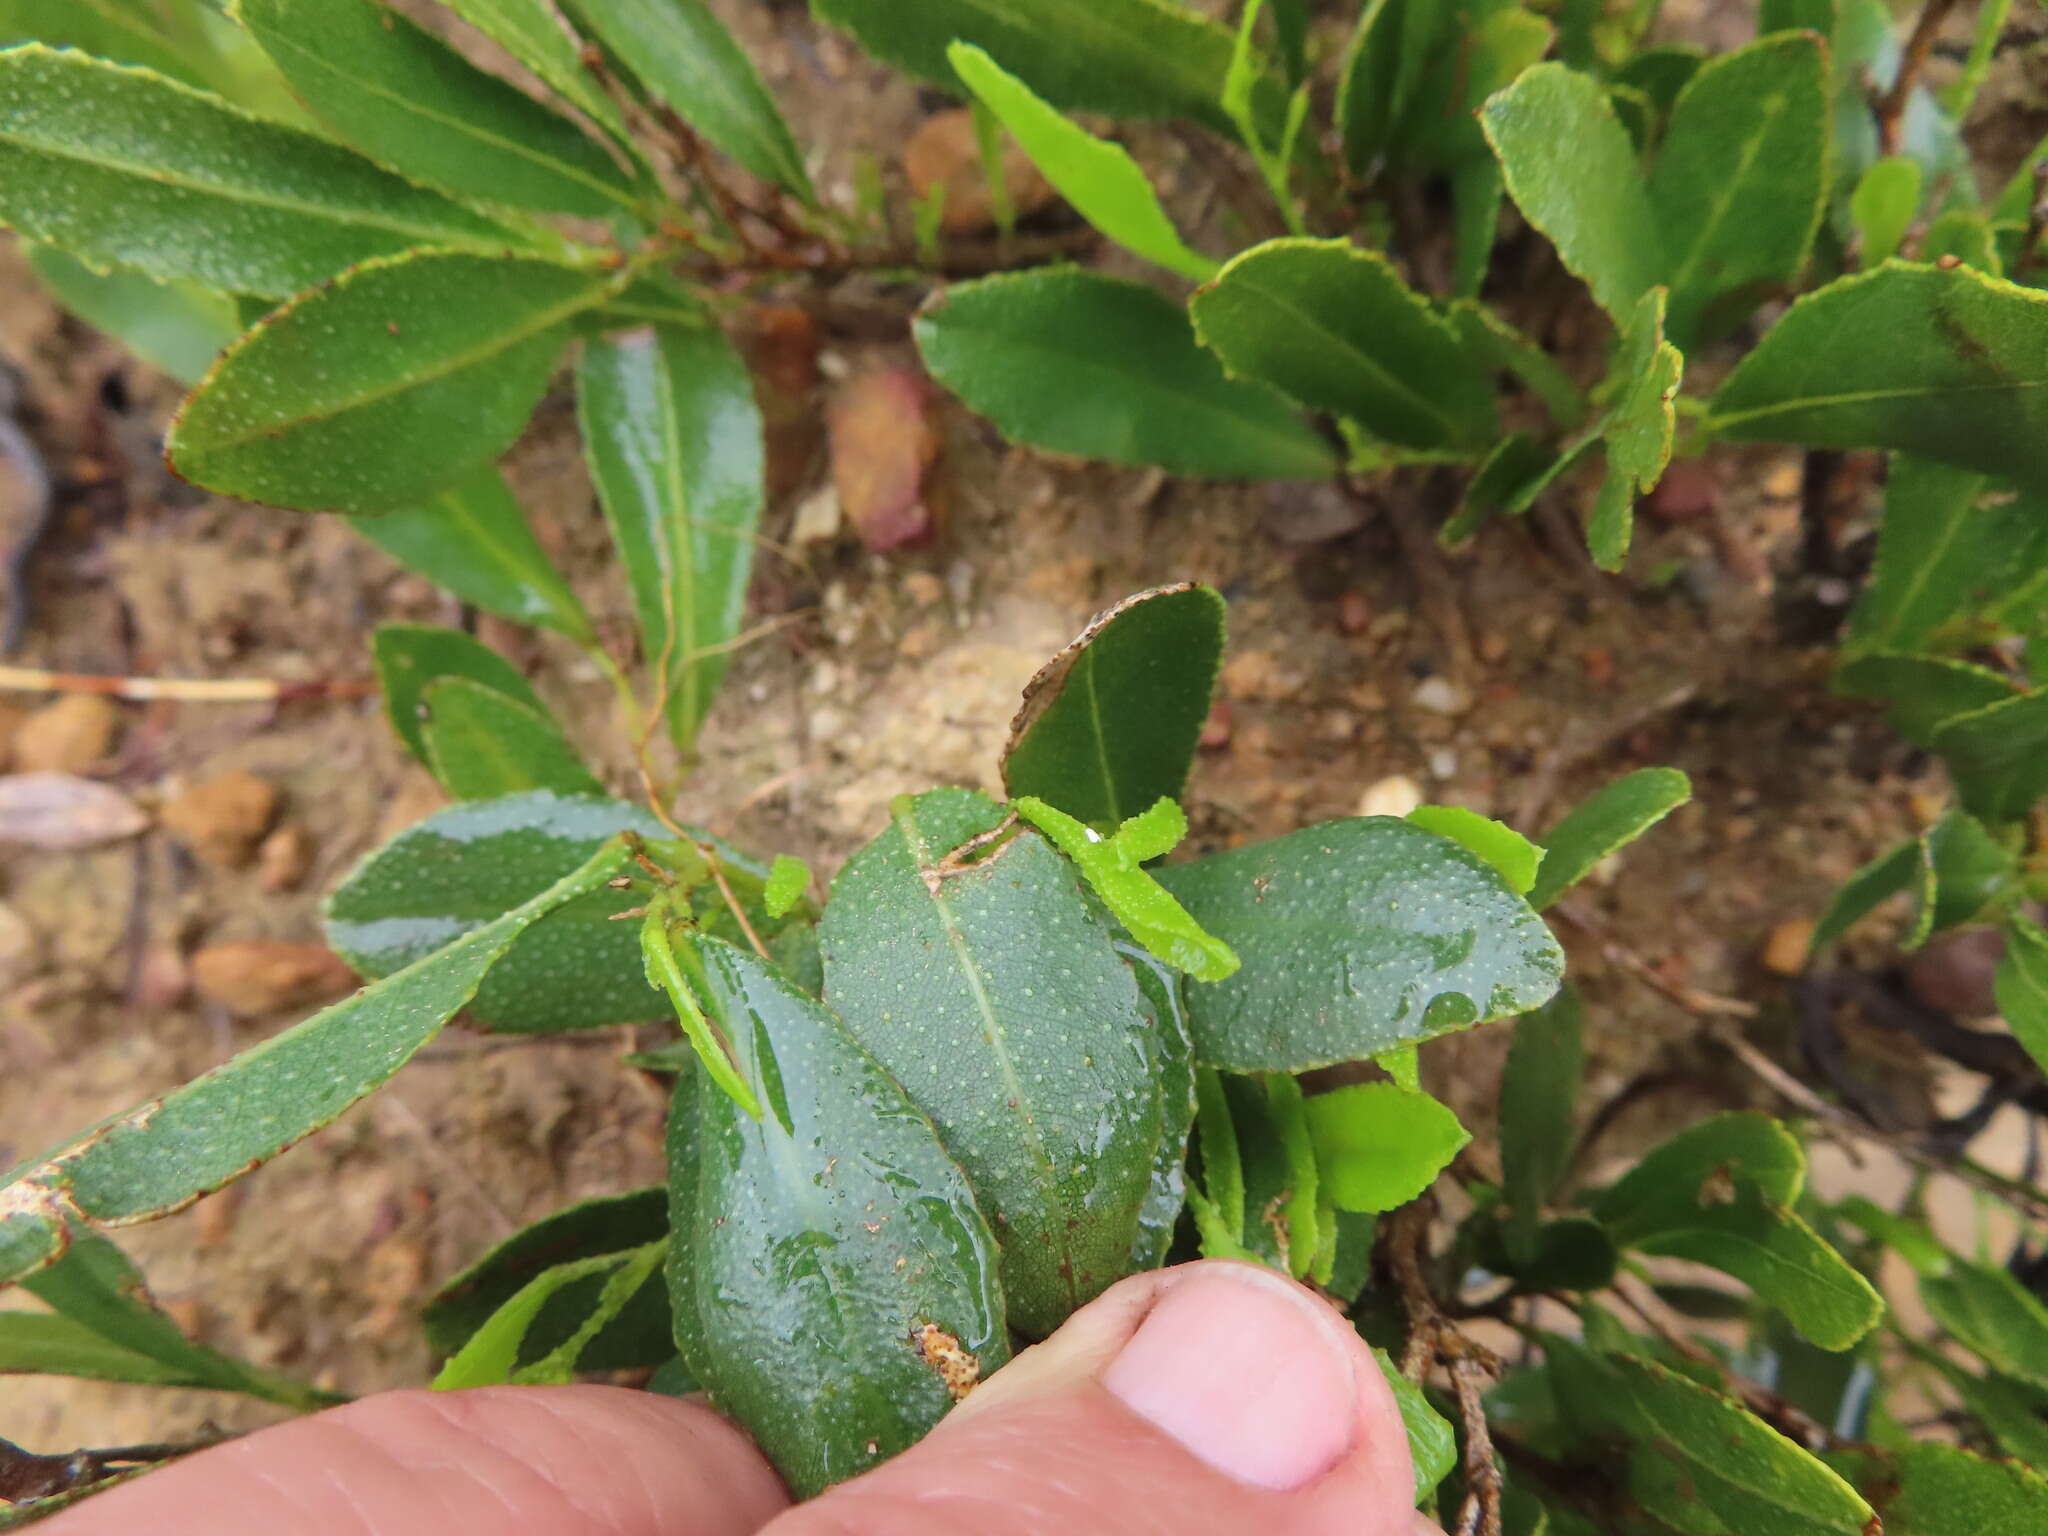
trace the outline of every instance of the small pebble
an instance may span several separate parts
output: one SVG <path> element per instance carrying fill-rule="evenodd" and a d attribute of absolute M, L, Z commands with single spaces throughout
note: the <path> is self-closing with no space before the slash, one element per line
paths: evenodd
<path fill-rule="evenodd" d="M 1787 977 L 1798 976 L 1805 970 L 1816 925 L 1812 919 L 1799 918 L 1781 922 L 1772 929 L 1764 944 L 1760 959 L 1765 969 L 1776 975 Z"/>
<path fill-rule="evenodd" d="M 235 770 L 186 788 L 166 802 L 161 813 L 162 824 L 202 862 L 220 867 L 239 868 L 250 863 L 279 810 L 280 796 L 275 786 L 247 771 Z"/>
<path fill-rule="evenodd" d="M 13 765 L 18 772 L 84 773 L 110 754 L 120 727 L 120 711 L 112 701 L 98 694 L 69 694 L 46 704 L 21 721 L 13 736 Z"/>
<path fill-rule="evenodd" d="M 1362 817 L 1381 816 L 1404 817 L 1423 803 L 1423 791 L 1410 776 L 1397 774 L 1381 779 L 1367 788 L 1361 797 L 1356 814 Z"/>
<path fill-rule="evenodd" d="M 1462 715 L 1470 709 L 1473 701 L 1470 692 L 1443 676 L 1436 675 L 1425 679 L 1414 688 L 1411 698 L 1417 707 L 1439 715 L 1452 716 Z"/>

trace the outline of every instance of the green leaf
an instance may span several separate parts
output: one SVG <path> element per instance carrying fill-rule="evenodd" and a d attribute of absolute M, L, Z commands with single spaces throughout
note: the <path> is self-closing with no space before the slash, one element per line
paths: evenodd
<path fill-rule="evenodd" d="M 1934 893 L 1926 926 L 1930 933 L 1958 926 L 1982 915 L 1987 905 L 2006 890 L 2018 866 L 2018 850 L 2007 841 L 1994 836 L 1977 819 L 1959 811 L 1950 811 L 1923 835 L 1934 878 Z"/>
<path fill-rule="evenodd" d="M 1384 441 L 1420 450 L 1472 453 L 1490 443 L 1496 432 L 1491 385 L 1453 325 L 1438 316 L 1423 297 L 1405 285 L 1384 257 L 1340 241 L 1281 239 L 1255 246 L 1234 259 L 1189 302 L 1197 336 L 1234 375 L 1270 384 L 1307 407 L 1341 414 Z"/>
<path fill-rule="evenodd" d="M 1877 160 L 1862 173 L 1850 200 L 1850 213 L 1860 240 L 1860 264 L 1866 271 L 1897 255 L 1921 205 L 1921 168 L 1918 161 L 1900 154 Z"/>
<path fill-rule="evenodd" d="M 447 6 L 468 23 L 498 43 L 560 97 L 602 127 L 619 144 L 630 147 L 633 139 L 617 107 L 583 63 L 580 42 L 565 24 L 553 0 L 446 0 Z"/>
<path fill-rule="evenodd" d="M 1454 175 L 1463 166 L 1477 164 L 1492 172 L 1496 186 L 1487 199 L 1497 205 L 1499 174 L 1476 115 L 1488 97 L 1509 84 L 1548 53 L 1556 32 L 1549 20 L 1510 0 L 1453 0 L 1438 7 L 1436 45 L 1416 84 L 1409 110 L 1391 146 L 1394 163 L 1413 175 Z"/>
<path fill-rule="evenodd" d="M 1359 178 L 1371 178 L 1383 157 L 1396 147 L 1396 133 L 1414 102 L 1418 85 L 1443 29 L 1444 7 L 1436 0 L 1367 0 L 1340 67 L 1336 120 L 1349 169 Z"/>
<path fill-rule="evenodd" d="M 1833 680 L 1833 690 L 1846 696 L 1880 699 L 1887 705 L 1886 717 L 1895 732 L 1917 745 L 1931 748 L 1936 731 L 1949 720 L 2018 695 L 2017 687 L 2002 674 L 1977 664 L 1943 657 L 1872 650 L 1849 658 L 1838 669 Z"/>
<path fill-rule="evenodd" d="M 0 0 L 0 48 L 31 42 L 72 49 L 107 61 L 148 68 L 203 89 L 218 63 L 191 37 L 169 35 L 151 10 L 138 7 L 133 0 Z"/>
<path fill-rule="evenodd" d="M 62 1316 L 0 1309 L 0 1375 L 41 1374 L 150 1385 L 192 1387 L 204 1385 L 183 1369 L 115 1345 L 83 1324 Z"/>
<path fill-rule="evenodd" d="M 668 1233 L 668 1202 L 665 1187 L 652 1186 L 617 1195 L 598 1197 L 563 1208 L 524 1227 L 439 1287 L 422 1309 L 421 1322 L 430 1349 L 438 1359 L 453 1356 L 511 1299 L 541 1274 L 561 1266 L 664 1241 Z M 582 1349 L 581 1364 L 585 1370 L 623 1369 L 663 1363 L 674 1353 L 666 1287 L 652 1275 L 629 1305 Z M 527 1357 L 547 1353 L 569 1338 L 594 1310 L 604 1280 L 595 1278 L 557 1289 L 524 1332 Z"/>
<path fill-rule="evenodd" d="M 1690 783 L 1684 772 L 1666 767 L 1637 770 L 1611 782 L 1575 806 L 1543 840 L 1544 858 L 1528 900 L 1539 911 L 1549 906 L 1604 859 L 1635 840 L 1692 796 Z"/>
<path fill-rule="evenodd" d="M 2042 688 L 1946 719 L 1933 733 L 1931 747 L 1948 765 L 1965 809 L 1991 823 L 2023 818 L 2048 791 L 2048 688 Z"/>
<path fill-rule="evenodd" d="M 1632 511 L 1635 497 L 1652 489 L 1661 477 L 1671 454 L 1676 421 L 1674 404 L 1683 373 L 1683 358 L 1664 337 L 1665 289 L 1658 285 L 1645 292 L 1625 325 L 1613 367 L 1603 387 L 1609 406 L 1601 428 L 1607 457 L 1607 474 L 1598 508 L 1588 528 L 1588 544 L 1596 564 L 1607 571 L 1619 570 L 1626 556 L 1632 529 Z"/>
<path fill-rule="evenodd" d="M 1108 237 L 1145 259 L 1199 283 L 1213 277 L 1219 265 L 1187 246 L 1162 208 L 1143 170 L 1121 145 L 1094 136 L 1058 112 L 976 46 L 954 42 L 946 54 L 955 71 L 981 102 L 997 117 L 1054 188 L 1082 217 Z"/>
<path fill-rule="evenodd" d="M 1503 1172 L 1503 1194 L 1509 1210 L 1506 1238 L 1510 1251 L 1524 1259 L 1534 1256 L 1534 1242 L 1544 1208 L 1570 1167 L 1575 1144 L 1575 1109 L 1583 1068 L 1582 1012 L 1576 989 L 1566 986 L 1545 1007 L 1517 1018 L 1501 1082 L 1499 1106 L 1500 1159 Z"/>
<path fill-rule="evenodd" d="M 1087 904 L 1069 866 L 1037 832 L 1021 829 L 973 862 L 950 861 L 952 851 L 1005 823 L 1002 808 L 971 790 L 938 790 L 894 804 L 891 828 L 852 857 L 837 876 L 820 933 L 826 968 L 826 998 L 854 1035 L 929 1114 L 1004 1238 L 1003 1281 L 1015 1329 L 1039 1337 L 1126 1272 L 1161 1126 L 1157 1086 L 1161 1043 L 1148 1034 L 1138 987 Z"/>
<path fill-rule="evenodd" d="M 367 263 L 281 307 L 231 347 L 174 420 L 165 448 L 171 465 L 183 477 L 223 494 L 309 510 L 384 512 L 407 506 L 461 481 L 509 447 L 539 400 L 568 334 L 567 320 L 601 300 L 613 280 L 608 275 L 531 260 L 428 251 Z"/>
<path fill-rule="evenodd" d="M 1338 463 L 1332 447 L 1294 415 L 1280 396 L 1261 384 L 1228 378 L 1215 358 L 1198 346 L 1184 310 L 1146 286 L 1070 267 L 1056 267 L 956 284 L 928 304 L 914 325 L 924 362 L 938 380 L 1012 440 L 1062 453 L 1213 477 L 1304 479 L 1328 476 Z"/>
<path fill-rule="evenodd" d="M 558 1264 L 534 1277 L 487 1319 L 442 1368 L 432 1384 L 436 1390 L 454 1390 L 516 1382 L 549 1385 L 566 1383 L 585 1347 L 614 1320 L 659 1271 L 667 1245 L 665 1237 L 636 1248 Z M 562 1343 L 522 1368 L 520 1358 L 534 1354 L 526 1340 L 545 1310 L 567 1289 L 598 1280 L 597 1294 L 589 1312 Z"/>
<path fill-rule="evenodd" d="M 1987 483 L 1981 475 L 1907 454 L 1895 454 L 1890 461 L 1877 554 L 1872 573 L 1851 614 L 1848 639 L 1855 648 L 1910 651 L 1920 647 L 1938 626 L 1982 597 L 1981 584 L 2011 536 L 2003 518 L 1979 504 Z"/>
<path fill-rule="evenodd" d="M 1423 805 L 1408 813 L 1406 821 L 1459 843 L 1489 863 L 1517 895 L 1526 895 L 1533 885 L 1544 851 L 1508 826 L 1463 807 Z"/>
<path fill-rule="evenodd" d="M 540 547 L 516 498 L 495 466 L 488 466 L 417 507 L 355 519 L 355 527 L 367 540 L 402 565 L 454 593 L 461 601 L 508 619 L 551 629 L 589 647 L 597 643 L 589 617 L 563 577 Z"/>
<path fill-rule="evenodd" d="M 1162 857 L 1186 837 L 1188 823 L 1178 804 L 1167 797 L 1125 822 L 1106 840 L 1082 822 L 1029 795 L 1015 800 L 1014 812 L 1039 830 L 1077 866 L 1090 888 L 1117 921 L 1151 954 L 1198 981 L 1217 982 L 1236 972 L 1240 962 L 1234 952 L 1200 927 L 1143 866 L 1149 860 Z"/>
<path fill-rule="evenodd" d="M 1309 1098 L 1306 1110 L 1326 1198 L 1339 1209 L 1363 1213 L 1387 1212 L 1421 1195 L 1471 1138 L 1453 1112 L 1431 1096 L 1388 1081 L 1347 1085 Z"/>
<path fill-rule="evenodd" d="M 645 657 L 661 673 L 670 733 L 687 753 L 716 692 L 742 619 L 764 491 L 763 428 L 745 365 L 720 331 L 657 325 L 587 343 L 578 372 L 578 408 L 590 469 L 631 586 Z"/>
<path fill-rule="evenodd" d="M 1942 1275 L 1922 1275 L 1918 1282 L 1919 1296 L 1931 1316 L 1953 1342 L 1975 1353 L 1995 1370 L 2039 1387 L 2048 1387 L 2048 1309 L 2007 1270 L 1957 1258 Z"/>
<path fill-rule="evenodd" d="M 699 1004 L 676 947 L 671 926 L 675 917 L 667 892 L 649 902 L 640 930 L 644 973 L 649 986 L 666 994 L 701 1070 L 750 1118 L 761 1119 L 762 1107 Z M 694 949 L 685 951 L 695 961 Z"/>
<path fill-rule="evenodd" d="M 1734 1187 L 1750 1186 L 1775 1203 L 1789 1207 L 1800 1197 L 1807 1162 L 1798 1142 L 1778 1121 L 1756 1112 L 1728 1112 L 1703 1120 L 1653 1149 L 1593 1203 L 1593 1213 L 1624 1244 L 1682 1226 Z"/>
<path fill-rule="evenodd" d="M 73 1222 L 130 1223 L 166 1215 L 253 1169 L 328 1122 L 389 1078 L 474 996 L 484 976 L 524 931 L 561 905 L 604 886 L 626 861 L 622 847 L 607 844 L 562 880 L 436 952 L 263 1042 L 162 1098 L 110 1119 L 74 1141 L 12 1169 L 0 1195 L 0 1285 L 20 1278 L 59 1257 Z"/>
<path fill-rule="evenodd" d="M 922 78 L 963 91 L 946 51 L 955 39 L 984 50 L 1059 110 L 1096 112 L 1127 119 L 1192 117 L 1228 131 L 1219 103 L 1233 40 L 1230 32 L 1168 0 L 1038 0 L 1023 9 L 997 0 L 921 0 L 914 6 L 895 0 L 813 0 L 814 14 L 849 33 L 874 56 Z"/>
<path fill-rule="evenodd" d="M 1372 1353 L 1392 1392 L 1406 1433 L 1414 1475 L 1414 1503 L 1424 1504 L 1457 1463 L 1457 1440 L 1451 1425 L 1433 1408 L 1422 1388 L 1402 1374 L 1384 1350 L 1375 1348 Z"/>
<path fill-rule="evenodd" d="M 1196 1128 L 1202 1164 L 1204 1193 L 1218 1220 L 1221 1252 L 1211 1252 L 1205 1235 L 1205 1257 L 1241 1254 L 1245 1236 L 1246 1186 L 1240 1141 L 1222 1077 L 1212 1067 L 1195 1068 L 1196 1097 Z"/>
<path fill-rule="evenodd" d="M 801 860 L 786 854 L 776 854 L 762 894 L 763 907 L 771 917 L 782 918 L 802 899 L 811 879 L 810 867 Z"/>
<path fill-rule="evenodd" d="M 742 937 L 695 850 L 664 844 L 665 828 L 647 811 L 621 801 L 535 792 L 450 807 L 403 831 L 365 858 L 330 896 L 325 911 L 327 942 L 365 976 L 386 976 L 470 932 L 572 870 L 615 833 L 630 832 L 646 840 L 690 888 L 697 921 L 718 935 Z M 481 985 L 468 1014 L 494 1029 L 518 1033 L 545 1032 L 648 1020 L 665 1011 L 644 983 L 637 928 L 612 916 L 640 902 L 633 892 L 599 889 L 563 904 L 510 949 Z M 781 924 L 754 905 L 764 872 L 722 845 L 718 850 L 729 881 L 779 962 L 799 973 L 811 916 L 803 904 Z"/>
<path fill-rule="evenodd" d="M 1666 1229 L 1636 1238 L 1630 1245 L 1644 1254 L 1675 1256 L 1713 1267 L 1745 1282 L 1760 1298 L 1778 1308 L 1800 1334 L 1825 1350 L 1845 1350 L 1867 1334 L 1885 1312 L 1883 1299 L 1867 1280 L 1787 1206 L 1767 1198 L 1756 1187 L 1739 1185 L 1732 1199 L 1722 1202 L 1717 1195 L 1704 1195 L 1695 1209 Z"/>
<path fill-rule="evenodd" d="M 2044 1072 L 2048 1072 L 2048 932 L 2017 910 L 2007 914 L 2005 926 L 2006 947 L 1994 977 L 1994 997 L 2006 1025 Z"/>
<path fill-rule="evenodd" d="M 217 98 L 149 72 L 33 44 L 0 52 L 0 95 L 10 106 L 0 133 L 0 220 L 31 239 L 59 245 L 92 267 L 122 266 L 160 280 L 189 280 L 219 291 L 281 297 L 319 283 L 346 267 L 423 245 L 503 249 L 528 243 L 488 219 L 387 173 L 339 145 L 250 115 Z"/>
<path fill-rule="evenodd" d="M 1525 217 L 1556 246 L 1565 266 L 1589 285 L 1597 301 L 1619 325 L 1624 323 L 1643 292 L 1662 278 L 1663 238 L 1657 213 L 1636 163 L 1636 153 L 1598 81 L 1553 62 L 1535 65 L 1485 104 L 1479 120 L 1502 166 L 1507 188 Z"/>
<path fill-rule="evenodd" d="M 579 13 L 655 97 L 663 101 L 704 138 L 761 180 L 780 184 L 808 203 L 816 200 L 801 155 L 776 105 L 744 50 L 703 0 L 580 0 Z"/>
<path fill-rule="evenodd" d="M 227 298 L 186 282 L 164 283 L 125 268 L 98 273 L 65 252 L 47 245 L 24 245 L 30 267 L 63 307 L 120 341 L 145 362 L 188 385 L 197 381 L 240 330 L 233 304 Z"/>
<path fill-rule="evenodd" d="M 1285 1230 L 1289 1273 L 1296 1279 L 1306 1279 L 1324 1245 L 1320 1218 L 1322 1205 L 1331 1199 L 1322 1189 L 1319 1140 L 1313 1132 L 1300 1082 L 1288 1073 L 1272 1073 L 1264 1078 L 1268 1116 L 1279 1150 L 1284 1154 L 1288 1183 L 1275 1214 Z M 1338 1159 L 1348 1164 L 1357 1161 L 1353 1148 L 1345 1147 Z M 1334 1243 L 1334 1209 L 1330 1237 Z"/>
<path fill-rule="evenodd" d="M 2039 446 L 2048 418 L 2048 297 L 1963 266 L 1947 269 L 1893 261 L 1869 273 L 1843 278 L 1798 300 L 1739 364 L 1712 400 L 1709 429 L 1733 439 L 1793 442 L 1821 448 L 1892 448 L 2040 486 L 2048 481 Z"/>
<path fill-rule="evenodd" d="M 1631 1494 L 1682 1530 L 1706 1533 L 1739 1532 L 1744 1536 L 1865 1536 L 1875 1527 L 1871 1509 L 1837 1473 L 1726 1397 L 1655 1362 L 1623 1355 L 1595 1356 L 1560 1339 L 1545 1340 L 1557 1389 L 1604 1429 L 1639 1443 L 1631 1468 Z"/>
<path fill-rule="evenodd" d="M 1644 49 L 1618 67 L 1613 76 L 1615 83 L 1640 91 L 1660 114 L 1669 115 L 1682 91 L 1706 63 L 1706 54 L 1696 43 L 1667 43 Z M 1764 32 L 1790 30 L 1782 27 L 1769 27 Z"/>
<path fill-rule="evenodd" d="M 1226 616 L 1223 598 L 1207 586 L 1186 583 L 1135 594 L 1102 612 L 1027 683 L 1001 764 L 1005 791 L 1010 797 L 1037 796 L 1106 834 L 1159 799 L 1181 795 L 1208 715 L 1224 643 Z"/>
<path fill-rule="evenodd" d="M 1820 223 L 1828 187 L 1829 105 L 1823 41 L 1809 32 L 1771 35 L 1700 66 L 1678 95 L 1647 185 L 1666 255 L 1664 280 L 1671 291 L 1668 331 L 1677 347 L 1688 348 L 1723 331 L 1763 294 L 1797 279 Z"/>
<path fill-rule="evenodd" d="M 549 716 L 477 681 L 456 677 L 431 681 L 419 697 L 424 714 L 421 726 L 429 767 L 451 797 L 460 800 L 493 799 L 532 790 L 550 790 L 569 795 L 599 795 L 604 790 Z"/>
<path fill-rule="evenodd" d="M 1977 1375 L 1944 1363 L 1943 1373 L 1966 1408 L 1981 1424 L 2004 1453 L 2034 1467 L 2048 1466 L 2048 1392 L 1997 1374 Z"/>
<path fill-rule="evenodd" d="M 403 176 L 462 198 L 600 218 L 635 205 L 631 187 L 608 155 L 571 123 L 503 80 L 478 70 L 442 41 L 376 0 L 233 0 L 233 13 L 275 63 L 297 95 L 336 136 Z"/>
<path fill-rule="evenodd" d="M 1884 1530 L 1891 1536 L 2028 1536 L 2048 1528 L 2048 1479 L 2032 1468 L 2012 1462 L 1991 1461 L 1954 1446 L 1928 1442 L 1907 1447 L 1899 1456 L 1897 1492 L 1883 1504 Z"/>
<path fill-rule="evenodd" d="M 1835 1203 L 1829 1214 L 1860 1227 L 1867 1236 L 1888 1246 L 1922 1275 L 1937 1275 L 1946 1272 L 1952 1262 L 1951 1256 L 1923 1223 L 1889 1212 L 1862 1195 L 1852 1195 Z"/>
<path fill-rule="evenodd" d="M 1946 258 L 1966 263 L 1993 276 L 2003 276 L 2003 264 L 1999 255 L 1996 233 L 1984 214 L 1971 209 L 1951 208 L 1931 220 L 1921 241 L 1919 253 L 1923 259 L 1940 264 Z"/>
<path fill-rule="evenodd" d="M 501 655 L 462 631 L 434 626 L 387 624 L 372 632 L 371 651 L 388 721 L 409 751 L 419 762 L 431 766 L 424 731 L 426 712 L 423 695 L 428 686 L 444 678 L 460 676 L 540 712 L 546 708 L 524 675 Z"/>
<path fill-rule="evenodd" d="M 1817 923 L 1809 951 L 1814 954 L 1841 938 L 1852 926 L 1889 898 L 1915 887 L 1922 868 L 1921 845 L 1917 839 L 1902 844 L 1862 867 L 1840 888 Z"/>
<path fill-rule="evenodd" d="M 96 1234 L 76 1233 L 62 1258 L 24 1280 L 24 1288 L 57 1315 L 0 1312 L 0 1373 L 36 1372 L 240 1392 L 305 1411 L 341 1400 L 290 1378 L 260 1369 L 191 1341 L 151 1300 L 140 1275 L 115 1245 Z"/>
<path fill-rule="evenodd" d="M 949 1342 L 985 1377 L 1005 1361 L 1009 1346 L 996 1243 L 962 1171 L 947 1155 L 933 1126 L 838 1018 L 745 951 L 708 938 L 699 941 L 706 1003 L 734 1045 L 741 1069 L 771 1113 L 750 1120 L 700 1074 L 696 1085 L 699 1124 L 688 1154 L 671 1160 L 675 1242 L 670 1269 L 679 1347 L 717 1406 L 744 1425 L 800 1499 L 857 1474 L 920 1439 L 952 1405 L 952 1395 L 933 1362 Z"/>
<path fill-rule="evenodd" d="M 1556 992 L 1563 956 L 1546 926 L 1485 861 L 1452 841 L 1390 817 L 1327 822 L 1280 838 L 1159 870 L 1158 878 L 1205 929 L 1239 953 L 1244 968 L 1228 980 L 1192 990 L 1188 1004 L 1198 1060 L 1234 1071 L 1302 1070 L 1354 1059 L 1538 1006 Z"/>

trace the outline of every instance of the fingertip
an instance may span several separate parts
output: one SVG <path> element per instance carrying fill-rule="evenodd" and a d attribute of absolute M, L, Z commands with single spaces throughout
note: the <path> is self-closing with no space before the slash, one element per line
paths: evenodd
<path fill-rule="evenodd" d="M 159 1536 L 215 1536 L 226 1530 L 263 1531 L 268 1536 L 460 1536 L 469 1531 L 507 1529 L 538 1536 L 749 1536 L 789 1502 L 773 1472 L 741 1433 L 704 1407 L 651 1394 L 598 1386 L 484 1388 L 458 1392 L 407 1391 L 384 1394 L 230 1442 L 89 1500 L 51 1522 L 52 1536 L 120 1536 L 144 1528 Z"/>

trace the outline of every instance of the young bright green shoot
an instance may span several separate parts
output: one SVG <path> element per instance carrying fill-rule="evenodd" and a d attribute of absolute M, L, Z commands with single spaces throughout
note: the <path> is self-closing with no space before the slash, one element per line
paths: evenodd
<path fill-rule="evenodd" d="M 1221 981 L 1237 971 L 1241 961 L 1232 949 L 1202 929 L 1185 908 L 1142 868 L 1146 861 L 1163 856 L 1187 835 L 1187 819 L 1176 802 L 1164 796 L 1148 810 L 1125 820 L 1107 840 L 1079 821 L 1032 795 L 1014 800 L 1013 808 L 1074 862 L 1098 897 L 1152 954 L 1201 981 Z"/>
<path fill-rule="evenodd" d="M 675 950 L 672 926 L 680 920 L 668 891 L 652 896 L 641 924 L 641 949 L 648 985 L 668 995 L 679 1023 L 705 1070 L 739 1107 L 757 1122 L 763 1116 L 759 1101 L 748 1084 L 740 1076 L 724 1044 L 698 1002 Z"/>

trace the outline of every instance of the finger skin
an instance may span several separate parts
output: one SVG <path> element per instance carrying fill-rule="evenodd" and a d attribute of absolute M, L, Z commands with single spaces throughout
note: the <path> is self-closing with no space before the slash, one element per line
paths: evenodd
<path fill-rule="evenodd" d="M 58 1536 L 424 1536 L 751 1536 L 789 1502 L 779 1482 L 745 1436 L 704 1407 L 642 1392 L 597 1385 L 392 1392 L 263 1431 L 187 1458 L 86 1501 L 40 1528 Z"/>
<path fill-rule="evenodd" d="M 1131 1277 L 1076 1314 L 1054 1338 L 1017 1357 L 916 1448 L 772 1522 L 765 1536 L 1145 1536 L 1410 1536 L 1422 1529 L 1412 1508 L 1412 1472 L 1405 1436 L 1391 1393 L 1364 1342 L 1332 1311 L 1328 1311 L 1327 1348 L 1351 1352 L 1356 1433 L 1348 1453 L 1305 1486 L 1288 1491 L 1250 1486 L 1218 1471 L 1128 1407 L 1104 1386 L 1100 1377 L 1168 1289 L 1201 1265 Z"/>

